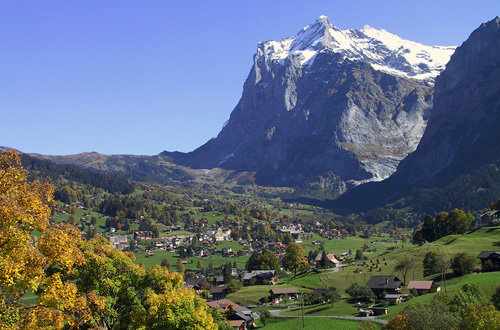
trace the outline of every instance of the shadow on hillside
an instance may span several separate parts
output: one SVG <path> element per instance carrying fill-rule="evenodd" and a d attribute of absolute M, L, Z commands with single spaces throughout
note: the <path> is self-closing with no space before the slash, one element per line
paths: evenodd
<path fill-rule="evenodd" d="M 450 282 L 450 286 L 452 284 L 451 282 L 455 282 L 455 280 L 464 276 L 469 276 L 473 273 L 469 274 L 466 274 L 462 275 L 451 273 L 446 273 L 445 276 L 445 280 L 446 282 Z M 429 279 L 435 282 L 441 282 L 441 285 L 443 285 L 442 276 L 441 274 L 435 274 L 435 276 Z"/>
<path fill-rule="evenodd" d="M 455 241 L 456 241 L 457 238 L 456 237 L 446 243 L 445 244 L 445 245 L 449 245 L 453 243 Z"/>
<path fill-rule="evenodd" d="M 311 314 L 313 314 L 323 311 L 330 309 L 330 307 L 328 306 L 324 306 L 326 307 L 316 308 L 316 309 L 305 312 L 306 315 Z"/>

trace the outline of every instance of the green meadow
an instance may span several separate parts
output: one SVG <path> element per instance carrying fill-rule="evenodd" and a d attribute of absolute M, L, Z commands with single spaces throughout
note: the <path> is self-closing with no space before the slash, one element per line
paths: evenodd
<path fill-rule="evenodd" d="M 285 330 L 289 329 L 291 330 L 302 329 L 329 330 L 333 329 L 354 330 L 358 330 L 360 326 L 361 321 L 355 321 L 335 318 L 321 317 L 306 317 L 302 318 L 280 318 L 267 321 L 265 327 L 261 324 L 256 328 L 264 330 Z M 371 323 L 374 325 L 374 329 L 380 329 L 381 325 L 376 323 Z"/>

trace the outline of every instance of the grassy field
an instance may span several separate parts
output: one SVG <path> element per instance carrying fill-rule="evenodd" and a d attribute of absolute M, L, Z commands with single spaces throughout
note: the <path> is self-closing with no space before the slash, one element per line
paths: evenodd
<path fill-rule="evenodd" d="M 314 276 L 319 276 L 319 281 L 326 285 L 335 287 L 341 290 L 345 290 L 353 283 L 364 284 L 369 280 L 372 275 L 390 275 L 394 274 L 403 279 L 400 275 L 394 272 L 394 268 L 398 261 L 406 259 L 413 260 L 414 267 L 407 275 L 406 281 L 417 280 L 423 280 L 423 260 L 426 253 L 430 251 L 436 251 L 445 254 L 449 259 L 458 253 L 464 252 L 475 258 L 482 250 L 498 250 L 498 241 L 500 241 L 500 227 L 492 227 L 488 228 L 482 228 L 468 234 L 460 235 L 451 235 L 443 238 L 435 242 L 425 244 L 421 246 L 416 245 L 406 244 L 404 248 L 399 248 L 392 251 L 386 251 L 378 255 L 371 256 L 364 264 L 360 263 L 344 267 L 337 273 L 323 272 Z M 317 283 L 317 280 L 313 280 L 303 279 L 304 282 Z M 481 266 L 478 260 L 477 267 Z"/>
<path fill-rule="evenodd" d="M 259 285 L 243 287 L 242 289 L 234 293 L 228 294 L 227 298 L 239 304 L 246 305 L 255 305 L 259 304 L 259 299 L 270 297 L 269 291 L 274 288 L 288 288 L 296 286 L 290 285 L 285 284 L 277 286 L 267 285 Z M 310 292 L 311 290 L 304 288 L 296 287 L 297 288 L 299 292 Z M 293 302 L 288 303 L 293 305 Z"/>
<path fill-rule="evenodd" d="M 435 278 L 429 277 L 424 279 L 422 275 L 423 271 L 422 262 L 424 255 L 429 251 L 439 251 L 445 253 L 450 257 L 459 252 L 466 252 L 475 258 L 483 250 L 493 250 L 498 249 L 497 243 L 500 239 L 500 226 L 491 228 L 483 228 L 465 235 L 454 235 L 443 238 L 435 242 L 419 246 L 407 244 L 404 248 L 399 248 L 393 251 L 388 251 L 373 257 L 364 265 L 360 262 L 340 268 L 339 272 L 333 272 L 332 270 L 310 271 L 304 274 L 299 274 L 296 278 L 288 277 L 280 281 L 288 287 L 292 286 L 301 289 L 310 289 L 332 287 L 337 288 L 342 295 L 354 282 L 364 286 L 372 275 L 400 275 L 394 272 L 394 267 L 398 261 L 406 258 L 413 259 L 415 268 L 407 275 L 407 281 L 416 280 L 433 279 L 441 285 L 440 277 Z M 452 278 L 450 269 L 447 274 L 448 278 L 446 282 L 448 291 L 452 293 L 460 290 L 461 286 L 469 281 L 480 286 L 485 294 L 491 296 L 496 286 L 500 285 L 500 273 L 473 274 L 457 278 Z M 342 301 L 334 304 L 333 308 L 324 308 L 327 306 L 320 306 L 306 307 L 311 315 L 354 315 L 358 312 L 354 306 L 346 301 Z M 268 296 L 269 289 L 262 290 L 252 286 L 232 294 L 230 299 L 244 303 L 245 299 L 254 303 L 264 296 Z M 391 307 L 389 317 L 394 314 L 404 305 Z M 416 298 L 412 302 L 424 301 L 433 295 L 427 295 Z M 372 267 L 371 262 L 377 263 L 378 258 L 378 267 Z"/>
<path fill-rule="evenodd" d="M 207 267 L 211 263 L 216 268 L 221 266 L 229 262 L 233 263 L 236 261 L 238 269 L 243 269 L 250 256 L 246 256 L 226 258 L 221 255 L 215 255 L 204 258 L 186 258 L 181 260 L 188 262 L 184 265 L 186 269 L 195 270 L 197 269 L 198 261 L 201 261 L 202 265 Z M 148 252 L 141 251 L 136 253 L 136 258 L 135 263 L 139 264 L 143 262 L 147 270 L 155 265 L 160 265 L 164 258 L 169 259 L 172 266 L 170 270 L 174 271 L 179 258 L 178 253 L 161 251 L 154 251 L 153 256 L 148 256 Z"/>
<path fill-rule="evenodd" d="M 446 288 L 445 290 L 443 282 L 436 282 L 443 287 L 442 291 L 447 293 L 453 295 L 459 292 L 463 285 L 468 284 L 475 284 L 479 286 L 481 291 L 485 296 L 487 300 L 490 300 L 495 291 L 496 287 L 500 286 L 500 272 L 490 272 L 488 273 L 484 273 L 472 274 L 447 280 Z M 389 309 L 389 314 L 383 316 L 380 318 L 390 319 L 400 312 L 407 306 L 417 303 L 424 303 L 429 301 L 439 293 L 435 293 L 418 296 L 402 304 L 395 306 L 391 306 Z"/>
<path fill-rule="evenodd" d="M 391 247 L 401 247 L 405 244 L 396 244 L 396 240 L 391 238 L 388 234 L 380 234 L 380 237 L 374 236 L 366 238 L 359 235 L 355 236 L 350 236 L 346 238 L 334 239 L 329 240 L 323 238 L 316 234 L 315 233 L 311 239 L 303 240 L 302 244 L 306 253 L 312 250 L 314 251 L 319 249 L 318 245 L 313 244 L 314 241 L 321 241 L 326 252 L 329 253 L 334 253 L 339 256 L 344 252 L 348 252 L 350 249 L 353 253 L 358 249 L 362 249 L 364 244 L 368 243 L 371 248 L 375 248 L 377 252 L 367 252 L 366 256 L 375 256 L 384 253 Z M 388 240 L 390 242 L 381 242 L 384 240 Z"/>
<path fill-rule="evenodd" d="M 313 305 L 309 306 L 305 306 L 303 310 L 299 308 L 291 308 L 287 310 L 282 313 L 284 315 L 302 315 L 302 314 L 310 316 L 336 316 L 340 315 L 345 316 L 358 316 L 358 308 L 351 303 L 346 300 L 341 300 L 331 304 L 332 303 Z"/>
<path fill-rule="evenodd" d="M 359 321 L 355 321 L 333 318 L 317 317 L 313 318 L 309 317 L 303 318 L 292 318 L 282 319 L 284 318 L 269 320 L 266 322 L 266 326 L 261 325 L 256 328 L 266 330 L 276 330 L 299 329 L 331 330 L 331 329 L 354 330 L 359 329 L 360 323 Z M 380 329 L 380 325 L 374 322 L 375 329 Z"/>

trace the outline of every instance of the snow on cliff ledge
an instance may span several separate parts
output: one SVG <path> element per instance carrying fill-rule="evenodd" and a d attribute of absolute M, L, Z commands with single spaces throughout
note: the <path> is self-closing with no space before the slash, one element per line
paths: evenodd
<path fill-rule="evenodd" d="M 432 83 L 437 75 L 443 71 L 456 47 L 452 46 L 428 46 L 406 40 L 384 30 L 379 30 L 366 26 L 360 30 L 342 30 L 332 25 L 327 16 L 320 16 L 314 23 L 304 28 L 294 37 L 284 39 L 280 41 L 268 41 L 259 43 L 257 57 L 264 57 L 266 62 L 282 62 L 290 55 L 300 56 L 301 62 L 304 67 L 311 65 L 317 53 L 326 49 L 338 53 L 351 60 L 362 60 L 371 64 L 374 69 L 386 72 L 395 75 L 403 75 L 413 79 L 425 80 Z"/>

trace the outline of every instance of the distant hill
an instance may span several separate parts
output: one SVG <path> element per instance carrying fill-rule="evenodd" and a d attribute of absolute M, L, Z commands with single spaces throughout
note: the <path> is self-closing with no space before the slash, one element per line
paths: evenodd
<path fill-rule="evenodd" d="M 66 164 L 67 165 L 60 165 L 46 159 L 39 159 L 26 154 L 21 154 L 22 164 L 25 169 L 31 172 L 31 177 L 42 178 L 49 178 L 54 182 L 59 180 L 68 181 L 72 181 L 83 184 L 92 186 L 97 188 L 101 188 L 111 193 L 128 194 L 134 192 L 134 186 L 126 179 L 122 177 L 114 175 L 109 175 L 92 171 L 85 170 L 78 166 Z"/>

